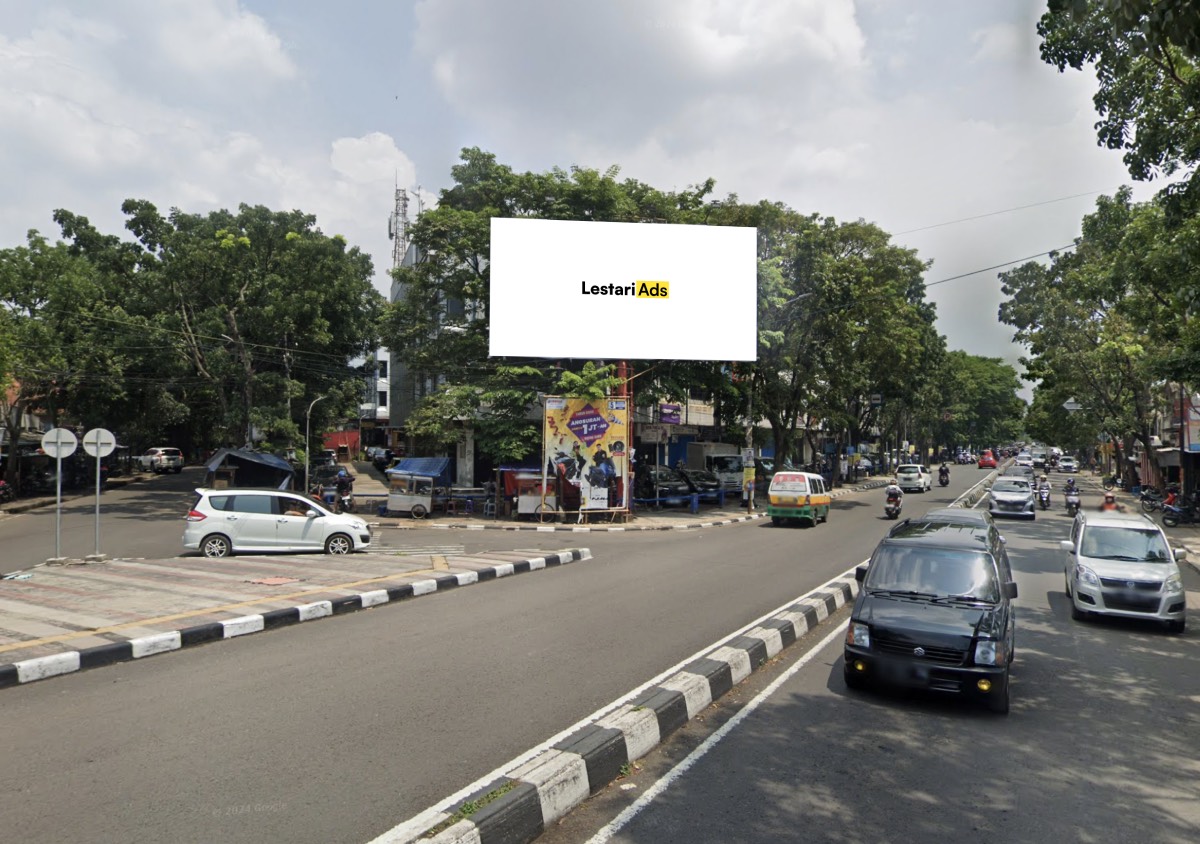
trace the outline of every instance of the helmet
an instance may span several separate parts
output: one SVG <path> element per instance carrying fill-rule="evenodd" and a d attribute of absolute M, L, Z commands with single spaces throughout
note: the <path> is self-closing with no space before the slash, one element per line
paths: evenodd
<path fill-rule="evenodd" d="M 1110 491 L 1109 492 L 1105 492 L 1104 497 L 1104 501 L 1115 501 L 1115 494 Z"/>

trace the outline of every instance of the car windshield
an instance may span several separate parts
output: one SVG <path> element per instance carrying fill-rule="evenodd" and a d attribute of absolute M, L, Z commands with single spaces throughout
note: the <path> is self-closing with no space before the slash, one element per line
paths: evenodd
<path fill-rule="evenodd" d="M 873 593 L 878 592 L 902 595 L 910 594 L 934 598 L 952 598 L 996 603 L 999 599 L 999 588 L 994 567 L 988 554 L 964 549 L 917 547 L 905 547 L 886 545 L 878 549 L 870 562 L 864 588 Z"/>
<path fill-rule="evenodd" d="M 902 465 L 898 467 L 898 473 L 905 474 L 912 474 L 919 473 L 921 467 L 914 465 Z"/>
<path fill-rule="evenodd" d="M 1030 492 L 1030 486 L 1028 482 L 1017 480 L 997 480 L 993 486 L 992 492 L 1025 493 Z"/>
<path fill-rule="evenodd" d="M 1080 555 L 1092 558 L 1136 562 L 1170 562 L 1172 558 L 1166 542 L 1157 530 L 1126 527 L 1098 526 L 1089 526 L 1084 531 L 1080 546 Z"/>

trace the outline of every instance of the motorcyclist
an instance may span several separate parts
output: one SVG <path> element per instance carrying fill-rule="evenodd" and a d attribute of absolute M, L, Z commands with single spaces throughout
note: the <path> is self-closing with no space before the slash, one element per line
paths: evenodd
<path fill-rule="evenodd" d="M 340 509 L 342 499 L 352 494 L 353 484 L 354 478 L 344 468 L 338 472 L 335 483 L 338 505 Z"/>
<path fill-rule="evenodd" d="M 1069 478 L 1067 479 L 1064 491 L 1066 495 L 1074 494 L 1078 494 L 1078 490 L 1076 484 L 1075 478 Z"/>
<path fill-rule="evenodd" d="M 943 462 L 939 469 L 939 480 L 949 480 L 950 471 L 948 466 L 946 462 Z"/>
<path fill-rule="evenodd" d="M 889 503 L 901 503 L 903 498 L 903 491 L 898 484 L 896 478 L 891 478 L 885 490 L 885 500 Z"/>
<path fill-rule="evenodd" d="M 1116 502 L 1115 495 L 1113 492 L 1109 491 L 1104 493 L 1104 497 L 1100 507 L 1100 511 L 1116 511 L 1123 510 L 1122 506 Z"/>

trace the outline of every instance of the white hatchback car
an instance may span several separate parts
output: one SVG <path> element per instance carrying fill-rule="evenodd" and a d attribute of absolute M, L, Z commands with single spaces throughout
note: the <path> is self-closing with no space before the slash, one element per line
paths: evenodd
<path fill-rule="evenodd" d="M 926 468 L 919 464 L 903 464 L 896 467 L 896 482 L 903 492 L 917 491 L 924 492 L 932 489 L 932 476 Z"/>
<path fill-rule="evenodd" d="M 300 551 L 323 551 L 329 554 L 345 554 L 370 548 L 371 530 L 361 517 L 349 514 L 338 514 L 312 499 L 297 493 L 266 489 L 199 489 L 195 491 L 198 497 L 187 516 L 183 542 L 185 548 L 200 551 L 207 557 L 225 557 L 239 552 Z"/>
<path fill-rule="evenodd" d="M 1141 513 L 1079 512 L 1072 526 L 1071 539 L 1060 543 L 1066 559 L 1064 568 L 1066 592 L 1071 601 L 1073 618 L 1080 621 L 1093 613 L 1161 621 L 1173 633 L 1184 632 L 1186 619 L 1186 600 L 1178 563 L 1186 559 L 1186 551 L 1179 547 L 1172 552 L 1162 528 Z"/>

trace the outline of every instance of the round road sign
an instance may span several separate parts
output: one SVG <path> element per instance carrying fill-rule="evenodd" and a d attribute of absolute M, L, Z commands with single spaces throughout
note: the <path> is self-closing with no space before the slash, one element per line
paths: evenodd
<path fill-rule="evenodd" d="M 79 444 L 79 440 L 75 439 L 75 435 L 65 428 L 52 428 L 42 435 L 42 450 L 52 457 L 62 458 L 71 456 Z"/>
<path fill-rule="evenodd" d="M 85 433 L 82 439 L 82 443 L 86 453 L 94 457 L 100 457 L 107 456 L 115 450 L 116 446 L 115 436 L 110 431 L 100 428 L 94 428 Z"/>

